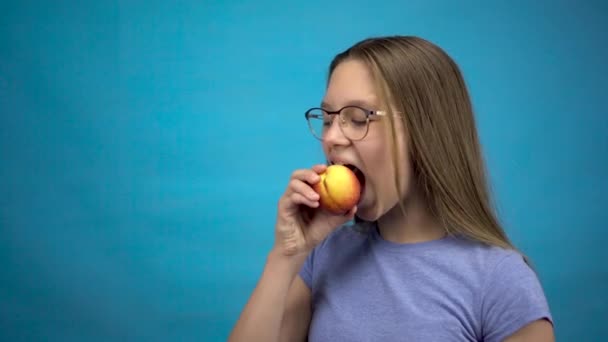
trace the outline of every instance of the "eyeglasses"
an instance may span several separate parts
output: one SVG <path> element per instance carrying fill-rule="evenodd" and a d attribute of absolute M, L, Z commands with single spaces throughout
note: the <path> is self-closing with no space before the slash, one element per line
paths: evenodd
<path fill-rule="evenodd" d="M 336 111 L 329 111 L 322 108 L 311 108 L 305 112 L 305 117 L 308 123 L 309 128 L 312 134 L 319 140 L 323 140 L 333 121 L 332 115 L 338 115 L 339 122 L 339 126 L 344 136 L 351 140 L 362 140 L 367 135 L 369 128 L 369 123 L 374 116 L 384 116 L 387 112 L 370 110 L 357 106 L 346 106 Z"/>

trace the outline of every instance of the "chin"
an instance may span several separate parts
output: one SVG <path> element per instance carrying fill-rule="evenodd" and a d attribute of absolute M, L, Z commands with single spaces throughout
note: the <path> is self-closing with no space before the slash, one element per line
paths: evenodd
<path fill-rule="evenodd" d="M 364 198 L 358 205 L 356 215 L 359 221 L 375 222 L 385 215 L 389 213 L 393 207 L 394 208 L 399 206 L 398 202 L 391 208 L 391 207 L 386 206 L 385 202 L 381 202 L 376 198 Z"/>
<path fill-rule="evenodd" d="M 358 221 L 362 221 L 373 222 L 377 221 L 381 216 L 381 213 L 378 209 L 373 206 L 361 206 L 363 207 L 358 207 L 357 210 L 356 217 Z"/>

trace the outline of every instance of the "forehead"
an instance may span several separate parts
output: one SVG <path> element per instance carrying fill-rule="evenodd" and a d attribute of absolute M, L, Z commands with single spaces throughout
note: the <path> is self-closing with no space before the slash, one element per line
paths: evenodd
<path fill-rule="evenodd" d="M 339 64 L 334 70 L 330 78 L 323 103 L 332 109 L 336 109 L 346 105 L 357 103 L 358 104 L 366 104 L 369 106 L 376 106 L 378 98 L 372 76 L 365 64 L 356 60 L 348 60 Z"/>

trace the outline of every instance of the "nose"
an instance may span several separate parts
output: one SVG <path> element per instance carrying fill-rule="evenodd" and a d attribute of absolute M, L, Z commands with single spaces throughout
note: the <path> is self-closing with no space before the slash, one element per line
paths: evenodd
<path fill-rule="evenodd" d="M 325 132 L 323 142 L 329 147 L 340 145 L 349 145 L 350 141 L 344 134 L 340 125 L 342 125 L 341 118 L 337 115 Z"/>

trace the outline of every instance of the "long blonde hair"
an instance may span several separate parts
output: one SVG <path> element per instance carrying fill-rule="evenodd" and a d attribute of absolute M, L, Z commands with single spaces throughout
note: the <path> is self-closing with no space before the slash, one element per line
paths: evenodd
<path fill-rule="evenodd" d="M 486 172 L 471 102 L 464 80 L 456 63 L 439 47 L 426 40 L 411 36 L 391 36 L 371 38 L 361 41 L 335 57 L 329 68 L 329 77 L 338 64 L 348 59 L 354 59 L 364 62 L 370 70 L 378 88 L 380 97 L 386 103 L 394 106 L 404 124 L 409 141 L 410 153 L 414 175 L 430 210 L 443 224 L 448 234 L 458 234 L 489 245 L 515 249 L 500 224 L 489 194 Z M 393 150 L 396 151 L 397 139 L 394 129 L 393 116 L 389 115 L 391 121 Z M 398 176 L 399 163 L 393 163 Z M 395 182 L 398 190 L 401 180 L 397 178 Z M 400 203 L 403 210 L 404 204 Z"/>

